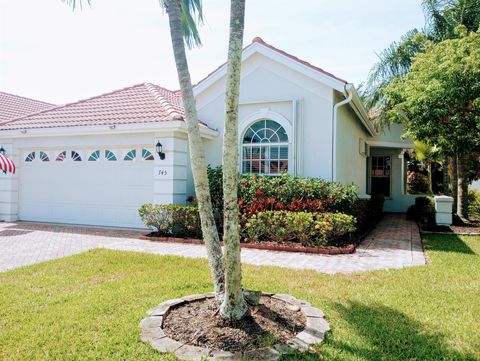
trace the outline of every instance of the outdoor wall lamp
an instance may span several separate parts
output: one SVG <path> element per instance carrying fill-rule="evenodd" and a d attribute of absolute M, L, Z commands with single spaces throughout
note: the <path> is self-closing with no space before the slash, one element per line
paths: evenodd
<path fill-rule="evenodd" d="M 5 155 L 5 150 L 2 145 L 0 148 L 0 153 L 1 155 Z"/>
<path fill-rule="evenodd" d="M 162 144 L 158 141 L 157 140 L 156 147 L 156 151 L 159 156 L 160 159 L 163 160 L 165 159 L 165 153 L 163 152 L 163 148 Z"/>

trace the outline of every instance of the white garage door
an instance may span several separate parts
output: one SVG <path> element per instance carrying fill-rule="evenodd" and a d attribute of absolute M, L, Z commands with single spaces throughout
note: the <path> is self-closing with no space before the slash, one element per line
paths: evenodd
<path fill-rule="evenodd" d="M 146 150 L 138 149 L 123 153 L 119 151 L 101 150 L 88 152 L 66 151 L 34 151 L 26 153 L 19 170 L 19 216 L 20 220 L 47 222 L 128 227 L 143 227 L 138 215 L 138 207 L 144 203 L 152 202 L 153 194 L 153 156 Z"/>

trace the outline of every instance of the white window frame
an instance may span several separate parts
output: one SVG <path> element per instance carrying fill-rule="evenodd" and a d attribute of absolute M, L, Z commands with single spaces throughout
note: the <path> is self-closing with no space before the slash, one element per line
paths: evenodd
<path fill-rule="evenodd" d="M 268 143 L 264 145 L 288 145 L 288 160 L 287 173 L 295 174 L 294 155 L 295 146 L 294 142 L 293 125 L 289 120 L 282 115 L 267 108 L 262 108 L 240 121 L 239 126 L 238 140 L 239 148 L 238 150 L 239 154 L 239 173 L 242 174 L 243 164 L 243 139 L 247 130 L 255 123 L 262 120 L 271 120 L 281 125 L 284 129 L 287 135 L 288 140 L 287 143 Z M 280 175 L 278 174 L 270 174 L 266 173 L 265 175 Z M 261 147 L 261 144 L 257 145 Z"/>

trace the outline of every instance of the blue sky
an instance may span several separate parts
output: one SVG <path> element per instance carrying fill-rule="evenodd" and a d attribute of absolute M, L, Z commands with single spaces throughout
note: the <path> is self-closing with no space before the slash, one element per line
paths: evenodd
<path fill-rule="evenodd" d="M 77 100 L 138 83 L 148 81 L 173 89 L 178 88 L 169 35 L 167 16 L 162 13 L 157 0 L 92 0 L 92 6 L 74 12 L 59 0 L 0 0 L 0 90 L 60 104 Z M 320 0 L 247 0 L 245 44 L 249 44 L 255 36 L 260 36 L 267 42 L 329 71 L 357 85 L 364 81 L 379 52 L 411 28 L 424 26 L 424 18 L 419 0 L 346 0 L 342 1 Z M 198 81 L 226 60 L 228 32 L 229 0 L 203 0 L 206 23 L 201 32 L 204 47 L 188 52 L 193 82 Z"/>

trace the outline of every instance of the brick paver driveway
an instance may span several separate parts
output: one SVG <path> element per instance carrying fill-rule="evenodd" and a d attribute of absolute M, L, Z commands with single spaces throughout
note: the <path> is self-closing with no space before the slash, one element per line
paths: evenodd
<path fill-rule="evenodd" d="M 96 248 L 144 252 L 165 255 L 174 255 L 198 258 L 206 258 L 205 248 L 200 245 L 161 243 L 139 240 L 140 231 L 117 230 L 74 226 L 20 222 L 16 223 L 0 223 L 0 272 L 18 267 L 67 256 Z M 403 267 L 426 264 L 417 226 L 412 222 L 406 220 L 404 215 L 386 215 L 376 228 L 362 243 L 354 254 L 346 255 L 319 255 L 268 251 L 249 249 L 242 249 L 242 262 L 257 265 L 269 265 L 300 269 L 310 269 L 329 274 Z"/>

